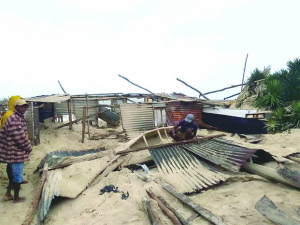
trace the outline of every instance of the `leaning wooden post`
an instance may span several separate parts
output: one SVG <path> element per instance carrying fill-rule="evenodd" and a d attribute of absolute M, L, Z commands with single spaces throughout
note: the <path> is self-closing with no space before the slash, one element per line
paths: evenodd
<path fill-rule="evenodd" d="M 48 163 L 45 163 L 44 166 L 42 176 L 39 187 L 38 186 L 36 197 L 33 203 L 32 204 L 31 211 L 30 209 L 29 215 L 27 221 L 24 222 L 23 225 L 30 225 L 32 221 L 33 217 L 34 214 L 38 205 L 41 195 L 44 185 L 47 179 Z"/>
<path fill-rule="evenodd" d="M 69 121 L 69 129 L 72 130 L 72 120 L 71 105 L 71 101 L 69 98 L 68 103 L 68 107 Z"/>
<path fill-rule="evenodd" d="M 246 68 L 247 60 L 248 56 L 248 52 L 247 54 L 244 67 L 243 74 L 242 83 L 241 92 L 243 90 L 244 78 L 244 76 Z"/>
<path fill-rule="evenodd" d="M 85 131 L 86 117 L 86 107 L 84 107 L 83 109 L 83 113 L 82 128 L 82 143 L 84 143 L 85 135 Z"/>

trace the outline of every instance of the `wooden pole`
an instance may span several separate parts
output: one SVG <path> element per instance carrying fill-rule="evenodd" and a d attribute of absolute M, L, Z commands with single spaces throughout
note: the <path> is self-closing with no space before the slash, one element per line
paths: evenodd
<path fill-rule="evenodd" d="M 229 87 L 228 87 L 218 90 L 205 93 L 203 94 L 206 95 L 214 93 L 223 91 L 229 89 L 241 86 L 246 85 L 244 84 L 240 84 L 238 85 L 233 85 Z"/>
<path fill-rule="evenodd" d="M 89 108 L 88 101 L 88 96 L 86 93 L 86 115 L 88 118 L 89 114 L 89 109 L 88 106 Z M 89 124 L 90 126 L 89 121 L 90 123 L 89 118 L 86 119 L 88 119 L 87 123 L 88 121 L 87 126 L 88 124 L 88 136 L 90 140 L 90 128 Z"/>
<path fill-rule="evenodd" d="M 41 195 L 43 188 L 47 178 L 48 164 L 49 163 L 45 163 L 43 170 L 42 176 L 39 187 L 38 187 L 36 196 L 34 202 L 32 204 L 27 221 L 26 221 L 22 224 L 26 225 L 30 225 L 32 221 L 33 217 L 34 214 L 37 208 Z"/>
<path fill-rule="evenodd" d="M 246 162 L 243 166 L 243 168 L 252 173 L 260 176 L 270 180 L 288 185 L 300 189 L 300 184 L 286 179 L 279 174 L 276 169 L 271 168 L 264 166 L 259 165 L 252 163 Z"/>
<path fill-rule="evenodd" d="M 83 108 L 83 114 L 82 129 L 82 143 L 84 143 L 85 135 L 85 131 L 86 117 L 86 108 Z"/>
<path fill-rule="evenodd" d="M 71 100 L 68 100 L 68 106 L 69 120 L 69 129 L 72 130 L 72 120 L 71 105 Z"/>
<path fill-rule="evenodd" d="M 179 219 L 182 225 L 190 225 L 190 224 L 181 214 L 166 201 L 162 196 L 158 196 L 159 200 L 171 211 L 173 212 L 175 216 Z"/>
<path fill-rule="evenodd" d="M 195 88 L 189 85 L 183 81 L 178 78 L 176 79 L 181 82 L 192 89 L 199 93 L 201 95 L 199 97 L 203 96 L 206 100 L 209 100 L 209 98 L 208 98 L 201 92 Z"/>
<path fill-rule="evenodd" d="M 147 214 L 150 221 L 150 224 L 153 225 L 162 225 L 162 223 L 157 213 L 155 212 L 150 204 L 150 201 L 146 198 L 142 198 L 142 202 L 145 210 Z"/>
<path fill-rule="evenodd" d="M 247 60 L 248 56 L 248 52 L 247 54 L 244 67 L 243 74 L 242 83 L 241 92 L 243 90 L 244 78 L 244 76 L 246 68 Z"/>
<path fill-rule="evenodd" d="M 63 87 L 62 86 L 59 80 L 58 81 L 58 82 L 61 88 L 65 94 L 67 94 Z"/>
<path fill-rule="evenodd" d="M 175 225 L 181 225 L 180 221 L 178 219 L 174 214 L 174 213 L 167 208 L 154 193 L 150 190 L 146 190 L 147 193 L 149 197 L 155 200 L 158 204 L 158 205 L 164 214 L 169 217 L 169 218 L 172 222 Z"/>
<path fill-rule="evenodd" d="M 160 181 L 159 183 L 161 184 L 164 189 L 174 196 L 187 205 L 193 209 L 201 215 L 201 216 L 209 221 L 214 224 L 219 225 L 226 225 L 226 223 L 221 220 L 222 219 L 218 217 L 212 213 L 208 210 L 204 208 L 195 202 L 194 202 L 187 196 L 181 193 L 176 192 L 173 187 L 168 184 L 164 182 Z"/>
<path fill-rule="evenodd" d="M 239 95 L 241 93 L 237 93 L 237 94 L 232 95 L 224 98 L 224 100 L 225 100 L 232 97 Z"/>
<path fill-rule="evenodd" d="M 118 76 L 126 80 L 130 83 L 148 92 L 152 94 L 155 94 L 149 90 L 138 85 L 130 81 L 125 77 L 119 74 Z"/>
<path fill-rule="evenodd" d="M 75 100 L 73 100 L 73 109 L 75 120 L 76 118 L 76 107 Z"/>
<path fill-rule="evenodd" d="M 134 152 L 143 150 L 157 148 L 170 146 L 181 145 L 183 144 L 197 142 L 203 140 L 207 140 L 220 137 L 225 136 L 225 134 L 218 134 L 220 135 L 216 135 L 205 137 L 200 138 L 196 139 L 181 141 L 176 142 L 172 143 L 161 144 L 159 145 L 147 146 L 139 148 L 132 150 L 127 150 L 116 152 L 116 154 L 125 154 L 130 152 Z"/>

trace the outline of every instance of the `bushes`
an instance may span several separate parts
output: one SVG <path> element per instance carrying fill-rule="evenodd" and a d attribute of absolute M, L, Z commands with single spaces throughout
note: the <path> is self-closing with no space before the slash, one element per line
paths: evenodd
<path fill-rule="evenodd" d="M 272 116 L 267 125 L 267 130 L 270 132 L 274 132 L 283 131 L 292 128 L 300 128 L 300 58 L 297 58 L 292 61 L 287 61 L 287 70 L 283 69 L 272 74 L 270 74 L 270 67 L 268 67 L 262 71 L 255 69 L 248 80 L 245 89 L 247 92 L 248 98 L 251 97 L 251 104 L 255 107 L 271 110 L 273 111 Z M 245 99 L 239 99 L 238 100 L 242 101 Z M 256 81 L 261 80 L 260 83 Z M 241 102 L 239 102 L 240 106 Z"/>

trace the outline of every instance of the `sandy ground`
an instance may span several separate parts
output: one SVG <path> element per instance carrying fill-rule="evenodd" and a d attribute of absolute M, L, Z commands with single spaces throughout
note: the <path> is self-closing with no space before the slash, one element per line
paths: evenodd
<path fill-rule="evenodd" d="M 150 224 L 141 201 L 142 197 L 147 197 L 145 190 L 152 189 L 155 194 L 163 196 L 186 218 L 190 217 L 194 212 L 176 199 L 153 181 L 144 182 L 128 169 L 124 168 L 122 170 L 113 172 L 106 177 L 101 179 L 100 182 L 85 191 L 75 199 L 59 198 L 55 199 L 51 206 L 48 217 L 45 221 L 45 225 L 71 224 L 76 225 L 109 224 Z M 244 177 L 245 173 L 238 173 L 239 179 L 229 180 L 224 183 L 197 194 L 191 195 L 191 199 L 220 217 L 228 224 L 274 224 L 255 210 L 255 205 L 259 199 L 266 195 L 282 210 L 291 216 L 300 220 L 300 215 L 296 213 L 300 204 L 299 191 L 290 187 L 281 184 L 273 183 L 254 175 Z M 120 139 L 87 140 L 81 144 L 81 125 L 74 125 L 74 131 L 69 131 L 67 127 L 56 131 L 50 128 L 41 131 L 41 144 L 34 147 L 29 160 L 25 165 L 24 178 L 30 182 L 22 187 L 21 196 L 27 196 L 27 202 L 14 205 L 12 201 L 0 202 L 0 224 L 22 224 L 29 210 L 36 193 L 40 178 L 39 174 L 33 173 L 40 161 L 47 153 L 58 150 L 78 150 L 102 147 L 108 149 L 115 148 L 121 144 Z M 228 138 L 239 142 L 247 147 L 267 149 L 279 157 L 299 151 L 300 130 L 293 130 L 289 132 L 272 135 L 264 135 L 264 140 L 258 144 L 249 144 L 235 134 L 232 138 L 228 133 Z M 121 200 L 121 193 L 106 193 L 99 196 L 99 191 L 106 185 L 116 185 L 120 191 L 129 192 L 128 200 Z M 0 164 L 0 196 L 4 196 L 8 182 L 5 170 L 6 164 Z M 158 212 L 163 224 L 172 224 L 170 220 L 162 213 L 155 202 L 151 199 L 151 205 Z M 211 224 L 204 219 L 198 217 L 190 224 Z M 108 132 L 109 128 L 102 129 L 91 128 L 91 133 Z M 202 135 L 216 134 L 219 132 L 202 130 L 197 134 Z M 139 152 L 139 156 L 149 155 L 148 151 Z M 153 176 L 157 175 L 158 171 L 154 168 L 151 172 Z M 36 214 L 32 224 L 37 224 Z M 298 169 L 300 164 L 296 164 Z"/>

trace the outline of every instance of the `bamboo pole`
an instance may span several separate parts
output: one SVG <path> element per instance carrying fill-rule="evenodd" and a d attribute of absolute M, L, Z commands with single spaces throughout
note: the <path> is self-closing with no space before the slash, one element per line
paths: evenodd
<path fill-rule="evenodd" d="M 192 89 L 199 93 L 201 95 L 199 97 L 203 96 L 206 100 L 209 100 L 209 98 L 208 98 L 201 92 L 195 88 L 189 85 L 183 81 L 178 78 L 176 79 L 181 82 Z"/>
<path fill-rule="evenodd" d="M 86 112 L 87 118 L 89 115 L 89 109 L 88 100 L 88 96 L 86 93 Z M 88 119 L 87 123 L 88 131 L 88 136 L 90 140 L 90 126 L 89 121 L 90 123 L 89 118 L 86 119 Z"/>
<path fill-rule="evenodd" d="M 30 225 L 32 221 L 33 217 L 34 214 L 37 208 L 41 195 L 44 185 L 47 179 L 48 165 L 48 163 L 45 163 L 43 170 L 42 176 L 39 187 L 38 187 L 36 196 L 34 202 L 32 204 L 27 221 L 24 222 L 23 225 Z"/>

